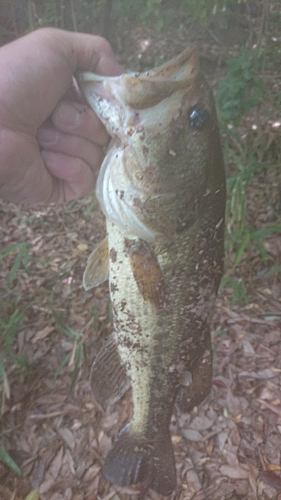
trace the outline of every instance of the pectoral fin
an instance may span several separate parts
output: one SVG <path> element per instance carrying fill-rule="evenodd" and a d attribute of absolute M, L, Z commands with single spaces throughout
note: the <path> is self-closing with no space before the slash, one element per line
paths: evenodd
<path fill-rule="evenodd" d="M 99 285 L 108 279 L 109 265 L 108 239 L 107 237 L 106 237 L 98 244 L 89 257 L 87 263 L 86 268 L 84 272 L 83 279 L 83 285 L 86 291 L 90 290 L 90 289 Z"/>
<path fill-rule="evenodd" d="M 118 352 L 114 334 L 112 334 L 107 341 L 97 356 L 92 366 L 90 376 L 90 382 L 95 398 L 102 406 L 111 403 L 111 404 L 118 400 L 125 392 L 129 387 L 129 381 L 126 375 L 125 367 L 122 363 Z"/>
<path fill-rule="evenodd" d="M 163 275 L 156 256 L 155 254 L 149 245 L 145 240 L 139 239 L 135 240 L 125 239 L 125 248 L 130 260 L 130 263 L 138 289 L 144 300 L 153 303 L 157 309 L 161 309 L 164 307 L 165 299 L 165 284 Z"/>

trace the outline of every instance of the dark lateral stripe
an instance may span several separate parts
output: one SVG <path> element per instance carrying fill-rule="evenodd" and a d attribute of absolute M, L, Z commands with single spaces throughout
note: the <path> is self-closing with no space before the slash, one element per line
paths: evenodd
<path fill-rule="evenodd" d="M 144 300 L 152 303 L 157 309 L 161 309 L 164 307 L 165 299 L 165 287 L 164 278 L 156 256 L 146 241 L 141 239 L 135 240 L 125 239 L 125 250 L 129 257 L 131 266 L 138 289 Z"/>

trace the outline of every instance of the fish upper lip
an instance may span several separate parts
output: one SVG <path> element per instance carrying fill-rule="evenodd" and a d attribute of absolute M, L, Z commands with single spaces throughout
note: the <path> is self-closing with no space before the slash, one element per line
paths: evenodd
<path fill-rule="evenodd" d="M 116 76 L 107 76 L 101 75 L 91 72 L 78 72 L 76 76 L 78 82 L 82 84 L 85 83 L 96 81 L 97 82 L 112 81 L 120 79 L 125 75 L 123 74 Z"/>
<path fill-rule="evenodd" d="M 78 82 L 93 99 L 106 99 L 108 102 L 115 101 L 119 106 L 129 108 L 132 110 L 143 110 L 154 106 L 178 91 L 186 90 L 199 73 L 198 56 L 197 51 L 188 49 L 178 56 L 159 67 L 142 73 L 134 72 L 129 72 L 114 76 L 108 76 L 100 75 L 90 72 L 83 72 L 77 73 L 76 77 Z"/>

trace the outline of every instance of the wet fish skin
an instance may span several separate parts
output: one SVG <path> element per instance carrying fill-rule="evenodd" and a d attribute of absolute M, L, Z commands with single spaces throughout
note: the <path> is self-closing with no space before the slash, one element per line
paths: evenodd
<path fill-rule="evenodd" d="M 183 411 L 189 411 L 203 400 L 211 387 L 212 355 L 210 335 L 210 323 L 223 267 L 223 247 L 225 196 L 225 179 L 218 127 L 212 93 L 200 73 L 196 53 L 188 50 L 158 69 L 138 75 L 132 74 L 114 78 L 107 78 L 86 74 L 79 76 L 80 85 L 89 103 L 100 117 L 113 139 L 101 169 L 97 185 L 97 195 L 107 219 L 109 278 L 110 293 L 113 308 L 115 331 L 111 355 L 108 348 L 98 356 L 91 373 L 94 391 L 101 403 L 115 398 L 119 382 L 121 395 L 127 385 L 120 382 L 126 373 L 131 382 L 134 411 L 131 421 L 120 433 L 106 459 L 103 471 L 107 479 L 122 486 L 139 482 L 164 495 L 170 494 L 176 486 L 174 457 L 169 428 L 175 400 Z M 89 260 L 84 280 L 89 288 L 101 280 L 100 271 L 94 272 L 100 257 L 98 249 Z M 107 378 L 106 389 L 104 398 L 99 380 Z M 106 266 L 102 265 L 103 277 L 107 276 Z M 116 341 L 118 357 L 114 348 Z"/>

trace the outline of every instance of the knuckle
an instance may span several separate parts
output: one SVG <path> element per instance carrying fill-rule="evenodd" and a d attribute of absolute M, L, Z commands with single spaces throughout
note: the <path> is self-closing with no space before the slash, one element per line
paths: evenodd
<path fill-rule="evenodd" d="M 99 47 L 101 51 L 102 52 L 106 53 L 112 56 L 113 52 L 110 44 L 104 37 L 98 36 L 97 37 L 99 43 Z"/>

